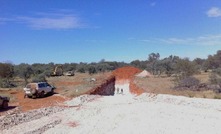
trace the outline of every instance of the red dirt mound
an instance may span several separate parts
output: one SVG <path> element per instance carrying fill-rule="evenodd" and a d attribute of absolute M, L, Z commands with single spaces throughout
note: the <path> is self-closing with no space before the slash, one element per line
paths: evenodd
<path fill-rule="evenodd" d="M 122 80 L 129 79 L 135 75 L 136 74 L 141 72 L 141 70 L 137 68 L 129 66 L 124 67 L 120 68 L 119 68 L 113 71 L 113 74 L 116 78 L 116 80 Z"/>

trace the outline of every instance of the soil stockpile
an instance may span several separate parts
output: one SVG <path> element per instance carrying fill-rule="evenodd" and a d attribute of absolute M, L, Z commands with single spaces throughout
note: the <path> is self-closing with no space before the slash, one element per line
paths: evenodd
<path fill-rule="evenodd" d="M 116 80 L 125 80 L 129 79 L 135 75 L 136 74 L 141 72 L 141 70 L 137 68 L 129 66 L 125 67 L 119 68 L 113 71 L 113 74 L 116 78 Z"/>

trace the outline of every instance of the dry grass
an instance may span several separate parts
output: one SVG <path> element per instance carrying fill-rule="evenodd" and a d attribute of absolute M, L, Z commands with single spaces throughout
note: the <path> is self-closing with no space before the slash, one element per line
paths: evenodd
<path fill-rule="evenodd" d="M 193 76 L 198 79 L 198 81 L 199 79 L 201 83 L 209 83 L 209 78 L 210 72 L 202 72 L 199 74 Z"/>
<path fill-rule="evenodd" d="M 215 93 L 215 92 L 210 90 L 204 91 L 200 91 L 182 90 L 177 90 L 173 89 L 174 85 L 175 85 L 173 81 L 174 78 L 172 77 L 156 77 L 144 78 L 140 78 L 136 77 L 134 81 L 138 87 L 142 88 L 143 89 L 147 92 L 158 94 L 168 94 L 182 96 L 192 97 L 203 98 L 220 99 L 221 99 L 221 94 L 219 93 Z M 201 83 L 208 83 L 209 81 L 209 73 L 204 73 L 203 71 L 203 73 L 196 75 L 193 76 L 200 80 Z"/>
<path fill-rule="evenodd" d="M 139 77 L 135 78 L 135 83 L 140 87 L 144 89 L 145 91 L 155 93 L 160 92 L 165 93 L 169 91 L 173 86 L 173 83 L 171 78 L 164 78 L 158 77 L 142 78 L 137 78 Z"/>
<path fill-rule="evenodd" d="M 68 97 L 73 97 L 81 95 L 85 93 L 99 85 L 110 76 L 111 76 L 111 72 L 107 72 L 105 73 L 101 73 L 90 75 L 87 73 L 76 73 L 75 76 L 65 76 L 55 77 L 51 77 L 47 79 L 49 83 L 53 85 L 57 88 L 55 91 L 55 92 L 59 92 L 58 93 Z M 90 81 L 91 78 L 95 78 L 97 80 L 95 81 Z"/>

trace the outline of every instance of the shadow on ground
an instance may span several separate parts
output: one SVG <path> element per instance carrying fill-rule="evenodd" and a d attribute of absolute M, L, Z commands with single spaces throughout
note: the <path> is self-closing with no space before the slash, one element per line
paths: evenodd
<path fill-rule="evenodd" d="M 18 106 L 8 106 L 8 108 L 4 109 L 0 109 L 0 112 L 5 112 L 9 110 L 11 110 L 17 107 Z"/>

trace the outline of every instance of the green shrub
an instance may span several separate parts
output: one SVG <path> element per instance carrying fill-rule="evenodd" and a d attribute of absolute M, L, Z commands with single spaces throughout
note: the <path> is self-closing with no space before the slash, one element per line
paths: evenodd
<path fill-rule="evenodd" d="M 47 81 L 44 74 L 38 74 L 40 75 L 36 75 L 36 76 L 32 78 L 32 82 L 46 82 Z"/>
<path fill-rule="evenodd" d="M 216 68 L 218 69 L 214 69 L 213 72 L 214 73 L 220 76 L 221 76 L 221 68 Z"/>
<path fill-rule="evenodd" d="M 96 68 L 93 66 L 89 66 L 89 70 L 88 68 L 89 74 L 93 74 L 97 73 Z"/>
<path fill-rule="evenodd" d="M 210 77 L 209 75 L 209 80 L 211 84 L 221 84 L 221 77 L 220 76 L 213 72 L 214 73 L 211 73 Z"/>
<path fill-rule="evenodd" d="M 77 71 L 77 72 L 84 73 L 85 73 L 85 69 L 82 67 L 83 68 L 79 68 Z"/>
<path fill-rule="evenodd" d="M 4 88 L 5 82 L 6 81 L 2 78 L 0 78 L 0 87 L 3 88 Z"/>
<path fill-rule="evenodd" d="M 51 71 L 49 70 L 45 70 L 43 73 L 45 76 L 50 77 L 51 75 Z"/>
<path fill-rule="evenodd" d="M 0 78 L 0 87 L 3 88 L 7 88 L 16 87 L 16 85 L 10 82 L 8 79 L 4 78 Z"/>
<path fill-rule="evenodd" d="M 194 77 L 189 76 L 191 77 L 187 77 L 185 78 L 180 80 L 178 84 L 179 87 L 188 87 L 189 88 L 190 87 L 199 85 L 200 81 Z"/>

